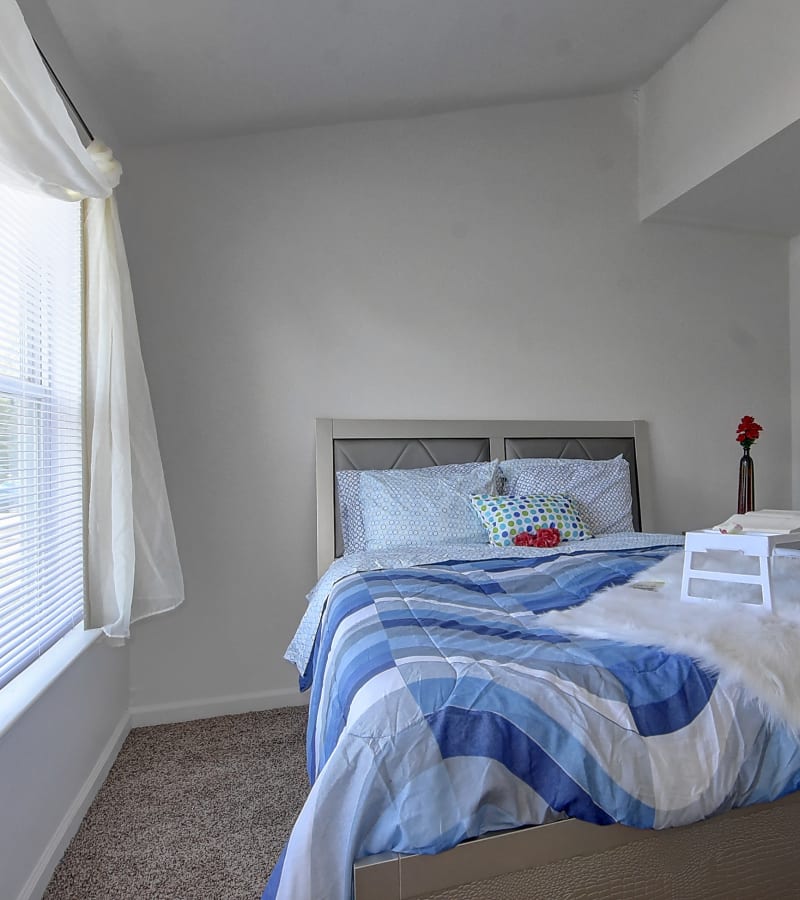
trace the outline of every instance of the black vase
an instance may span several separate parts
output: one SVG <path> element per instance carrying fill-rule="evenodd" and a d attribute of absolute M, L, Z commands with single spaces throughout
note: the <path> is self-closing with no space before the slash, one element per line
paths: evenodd
<path fill-rule="evenodd" d="M 749 447 L 743 447 L 743 454 L 740 460 L 739 467 L 738 504 L 737 513 L 742 514 L 754 510 L 755 506 L 754 491 L 754 466 Z"/>

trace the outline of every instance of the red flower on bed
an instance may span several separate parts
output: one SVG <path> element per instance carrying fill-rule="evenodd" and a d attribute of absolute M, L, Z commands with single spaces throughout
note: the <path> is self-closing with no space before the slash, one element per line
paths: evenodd
<path fill-rule="evenodd" d="M 763 428 L 755 420 L 752 416 L 747 415 L 743 416 L 737 428 L 736 440 L 741 444 L 744 449 L 749 449 L 752 444 L 758 439 Z"/>
<path fill-rule="evenodd" d="M 521 532 L 514 536 L 513 541 L 514 545 L 519 546 L 529 546 L 541 548 L 550 548 L 558 546 L 561 540 L 560 532 L 558 528 L 545 528 L 538 529 L 534 532 Z"/>
<path fill-rule="evenodd" d="M 561 540 L 561 535 L 558 528 L 541 528 L 536 531 L 534 546 L 538 547 L 549 548 L 555 547 L 559 545 Z"/>

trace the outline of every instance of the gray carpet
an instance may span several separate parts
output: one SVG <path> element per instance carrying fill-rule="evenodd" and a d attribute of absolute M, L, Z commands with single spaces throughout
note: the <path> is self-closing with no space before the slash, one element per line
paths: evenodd
<path fill-rule="evenodd" d="M 258 900 L 308 791 L 304 746 L 307 711 L 304 706 L 132 730 L 49 885 L 44 900 Z"/>

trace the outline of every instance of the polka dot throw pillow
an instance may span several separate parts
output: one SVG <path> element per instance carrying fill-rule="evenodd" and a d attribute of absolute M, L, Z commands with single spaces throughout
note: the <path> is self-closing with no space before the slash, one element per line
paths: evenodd
<path fill-rule="evenodd" d="M 562 541 L 572 541 L 590 538 L 592 534 L 566 495 L 551 495 L 539 494 L 519 496 L 501 496 L 481 494 L 471 496 L 471 503 L 478 514 L 488 534 L 490 542 L 498 546 L 511 546 L 516 535 L 523 532 L 535 533 L 539 528 L 558 528 Z"/>

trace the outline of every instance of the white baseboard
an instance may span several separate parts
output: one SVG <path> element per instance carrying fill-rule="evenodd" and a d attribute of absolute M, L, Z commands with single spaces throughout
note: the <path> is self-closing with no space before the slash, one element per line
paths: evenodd
<path fill-rule="evenodd" d="M 204 698 L 183 702 L 135 706 L 130 708 L 131 727 L 136 727 L 179 722 L 218 716 L 273 709 L 278 707 L 308 705 L 309 693 L 302 694 L 296 690 L 267 690 L 269 691 L 247 693 L 210 698 Z"/>
<path fill-rule="evenodd" d="M 129 713 L 125 712 L 105 746 L 93 768 L 46 847 L 18 896 L 17 900 L 38 900 L 43 894 L 57 865 L 75 834 L 92 801 L 107 775 L 131 727 Z"/>

